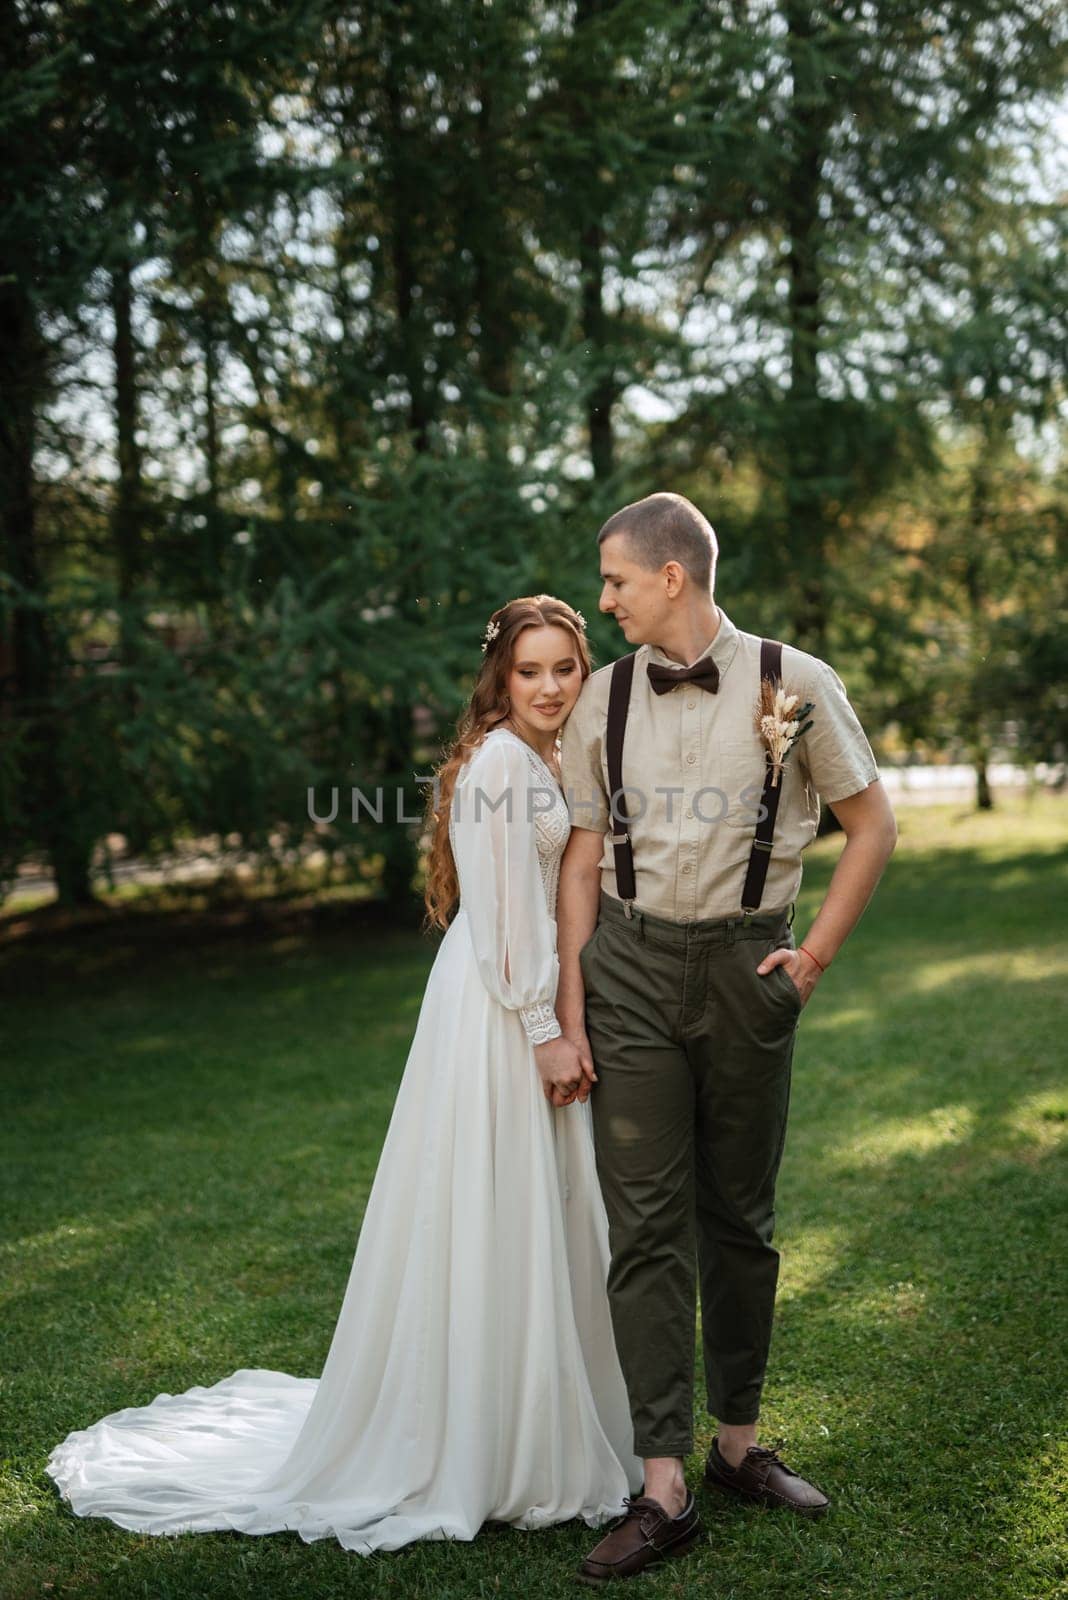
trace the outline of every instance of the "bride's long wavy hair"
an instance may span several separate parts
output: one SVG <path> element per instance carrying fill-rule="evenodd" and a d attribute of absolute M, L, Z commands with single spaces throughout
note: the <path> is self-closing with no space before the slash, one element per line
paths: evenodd
<path fill-rule="evenodd" d="M 425 821 L 430 837 L 424 896 L 426 911 L 424 930 L 447 928 L 459 898 L 459 882 L 447 829 L 458 770 L 483 741 L 487 733 L 507 720 L 511 708 L 507 684 L 514 657 L 516 641 L 523 630 L 532 626 L 559 625 L 572 634 L 583 682 L 591 673 L 591 659 L 582 621 L 572 606 L 552 596 L 543 594 L 512 599 L 493 613 L 489 623 L 498 629 L 488 646 L 469 703 L 458 720 L 456 735 L 442 763 L 434 769 L 437 782 L 437 806 L 433 787 L 428 798 Z"/>

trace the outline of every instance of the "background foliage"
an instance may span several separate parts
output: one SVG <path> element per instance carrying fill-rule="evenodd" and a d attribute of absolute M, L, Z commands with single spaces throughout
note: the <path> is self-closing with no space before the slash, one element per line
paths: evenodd
<path fill-rule="evenodd" d="M 883 757 L 947 752 L 975 763 L 981 804 L 991 755 L 1064 759 L 1066 712 L 1063 413 L 1066 346 L 1063 197 L 1050 124 L 1064 90 L 1065 13 L 1045 0 L 950 0 L 936 8 L 760 0 L 496 0 L 476 8 L 438 0 L 252 0 L 239 6 L 184 0 L 0 0 L 0 537 L 0 887 L 26 858 L 45 857 L 66 903 L 91 899 L 94 852 L 116 834 L 141 855 L 190 837 L 230 840 L 277 860 L 308 837 L 308 787 L 406 785 L 438 755 L 469 684 L 486 615 L 510 595 L 552 589 L 595 616 L 595 529 L 617 505 L 659 486 L 685 491 L 708 511 L 722 538 L 720 594 L 741 626 L 783 634 L 838 665 Z M 418 824 L 361 831 L 342 808 L 324 841 L 392 902 L 406 904 L 415 879 Z M 601 661 L 619 643 L 593 625 Z"/>

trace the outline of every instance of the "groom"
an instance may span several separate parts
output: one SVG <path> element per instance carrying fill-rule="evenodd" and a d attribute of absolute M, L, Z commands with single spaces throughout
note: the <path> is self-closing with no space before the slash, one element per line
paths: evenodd
<path fill-rule="evenodd" d="M 620 510 L 599 530 L 603 612 L 614 617 L 633 652 L 589 677 L 563 732 L 562 775 L 574 827 L 562 864 L 558 911 L 558 1019 L 584 1062 L 580 1099 L 591 1093 L 598 1170 L 610 1226 L 609 1300 L 645 1481 L 642 1495 L 582 1564 L 578 1575 L 590 1583 L 635 1575 L 656 1560 L 691 1549 L 702 1533 L 682 1463 L 692 1449 L 696 1282 L 699 1274 L 707 1406 L 720 1425 L 705 1467 L 705 1482 L 744 1499 L 818 1516 L 829 1500 L 757 1440 L 757 1420 L 770 1340 L 779 1257 L 772 1245 L 775 1183 L 785 1137 L 794 1038 L 800 1013 L 866 907 L 894 846 L 897 830 L 870 746 L 835 670 L 812 654 L 740 631 L 714 599 L 717 538 L 702 512 L 680 495 L 657 493 Z M 817 832 L 819 797 L 832 806 L 847 838 L 822 906 L 799 946 L 791 930 L 804 850 Z M 798 697 L 789 711 L 775 705 L 775 690 Z"/>

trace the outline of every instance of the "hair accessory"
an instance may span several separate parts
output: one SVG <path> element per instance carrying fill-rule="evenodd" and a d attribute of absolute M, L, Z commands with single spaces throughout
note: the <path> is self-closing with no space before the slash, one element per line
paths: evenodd
<path fill-rule="evenodd" d="M 481 647 L 483 654 L 487 651 L 489 645 L 498 635 L 500 631 L 500 623 L 495 620 L 491 620 L 486 629 Z"/>
<path fill-rule="evenodd" d="M 581 612 L 576 609 L 574 613 L 584 633 L 587 629 L 587 623 L 585 618 Z"/>

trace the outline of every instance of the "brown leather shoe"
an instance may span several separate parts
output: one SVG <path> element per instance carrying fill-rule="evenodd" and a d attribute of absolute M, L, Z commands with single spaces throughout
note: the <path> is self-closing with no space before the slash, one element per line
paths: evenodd
<path fill-rule="evenodd" d="M 582 1563 L 576 1574 L 581 1581 L 593 1585 L 634 1576 L 659 1561 L 680 1556 L 693 1547 L 703 1534 L 693 1493 L 689 1492 L 683 1511 L 671 1519 L 658 1501 L 646 1496 L 625 1499 L 627 1511 Z"/>
<path fill-rule="evenodd" d="M 819 1517 L 829 1508 L 829 1499 L 814 1485 L 805 1480 L 783 1462 L 776 1450 L 760 1446 L 750 1446 L 744 1459 L 737 1468 L 732 1468 L 719 1452 L 718 1443 L 714 1439 L 706 1463 L 704 1477 L 709 1487 L 725 1491 L 754 1502 L 774 1506 L 784 1506 L 804 1516 Z"/>

